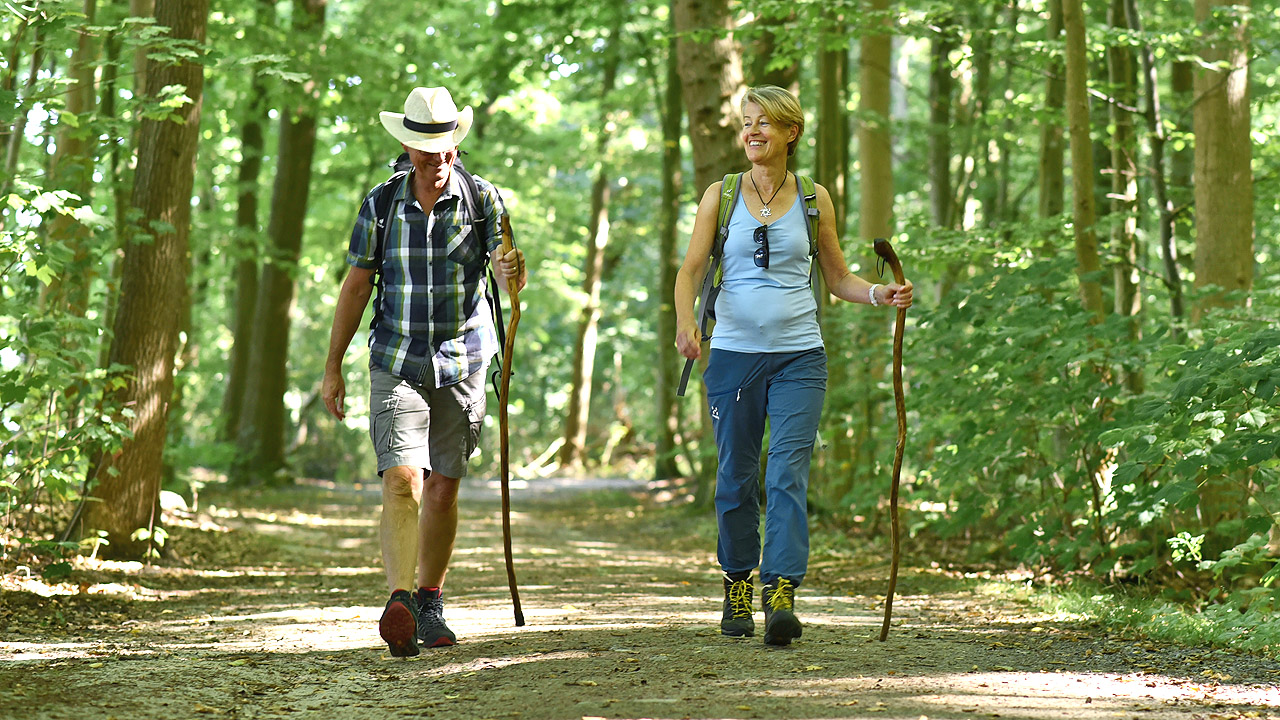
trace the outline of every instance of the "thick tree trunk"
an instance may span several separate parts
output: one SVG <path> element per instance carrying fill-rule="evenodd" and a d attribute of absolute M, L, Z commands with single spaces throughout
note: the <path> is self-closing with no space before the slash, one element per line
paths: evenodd
<path fill-rule="evenodd" d="M 283 112 L 280 120 L 278 162 L 268 226 L 269 258 L 263 264 L 255 307 L 245 397 L 238 434 L 239 459 L 234 468 L 232 481 L 239 484 L 272 480 L 284 467 L 286 412 L 284 398 L 288 385 L 288 363 L 291 314 L 295 290 L 294 272 L 300 253 L 316 137 L 318 96 L 324 91 L 318 81 L 309 81 L 296 105 Z M 300 42 L 317 48 L 323 29 L 326 0 L 295 0 L 293 25 Z"/>
<path fill-rule="evenodd" d="M 724 174 L 742 169 L 745 165 L 738 133 L 739 104 L 744 91 L 740 51 L 732 37 L 733 22 L 727 0 L 674 0 L 674 12 L 678 35 L 677 44 L 684 100 L 689 116 L 689 131 L 694 163 L 694 184 L 698 198 L 709 185 L 721 180 Z M 715 33 L 710 40 L 696 42 L 689 34 L 697 31 Z"/>
<path fill-rule="evenodd" d="M 726 0 L 673 0 L 682 90 L 689 121 L 688 129 L 693 157 L 695 196 L 699 198 L 712 183 L 720 181 L 725 174 L 745 167 L 739 136 L 740 100 L 745 91 L 740 50 L 732 38 L 733 20 Z M 697 471 L 698 482 L 695 492 L 695 502 L 700 505 L 709 504 L 715 465 L 703 461 Z M 712 431 L 704 387 L 701 392 L 700 449 L 711 446 Z M 713 37 L 705 40 L 692 36 L 695 32 L 712 33 Z M 704 458 L 710 454 L 702 449 L 699 454 Z M 705 367 L 704 359 L 698 365 Z"/>
<path fill-rule="evenodd" d="M 150 545 L 130 538 L 137 529 L 153 529 L 159 518 L 155 512 L 159 496 L 162 458 L 182 304 L 174 299 L 186 297 L 191 201 L 203 86 L 203 67 L 192 61 L 173 65 L 158 65 L 149 69 L 145 95 L 156 96 L 165 86 L 180 85 L 192 101 L 173 111 L 179 121 L 143 120 L 133 204 L 141 212 L 142 222 L 126 247 L 119 308 L 115 323 L 110 361 L 130 367 L 127 383 L 117 397 L 133 411 L 127 422 L 132 435 L 118 454 L 98 459 L 90 473 L 95 482 L 90 494 L 99 501 L 90 503 L 82 521 L 85 529 L 105 531 L 109 544 L 102 552 L 113 557 L 140 557 Z M 170 36 L 203 42 L 209 10 L 208 0 L 160 0 L 156 6 L 156 23 L 171 28 Z"/>
<path fill-rule="evenodd" d="M 1099 277 L 1101 269 L 1096 232 L 1096 209 L 1094 191 L 1094 167 L 1089 110 L 1085 21 L 1081 0 L 1062 0 L 1064 26 L 1066 37 L 1066 104 L 1070 133 L 1073 197 L 1073 219 L 1079 288 L 1083 307 L 1100 321 L 1106 314 Z"/>
<path fill-rule="evenodd" d="M 1236 14 L 1223 28 L 1208 35 L 1195 76 L 1194 126 L 1195 130 L 1195 287 L 1216 286 L 1222 290 L 1201 296 L 1193 309 L 1193 322 L 1200 323 L 1209 309 L 1247 305 L 1247 293 L 1251 290 L 1255 261 L 1253 249 L 1253 189 L 1249 94 L 1249 31 L 1245 19 Z M 1222 521 L 1243 518 L 1247 501 L 1240 479 L 1211 473 L 1200 487 L 1200 514 L 1206 531 L 1205 558 L 1211 558 L 1231 547 L 1232 537 L 1219 529 Z M 1205 23 L 1214 12 L 1233 12 L 1229 6 L 1249 8 L 1250 0 L 1196 0 L 1196 22 Z M 1229 298 L 1226 293 L 1246 293 L 1245 298 Z"/>
<path fill-rule="evenodd" d="M 679 476 L 677 436 L 680 424 L 680 408 L 675 392 L 683 359 L 675 349 L 676 326 L 673 303 L 675 280 L 679 265 L 677 236 L 680 213 L 680 198 L 683 188 L 682 154 L 680 144 L 683 110 L 678 59 L 675 46 L 674 18 L 670 18 L 672 42 L 667 52 L 665 95 L 662 100 L 663 127 L 661 231 L 659 246 L 659 281 L 658 354 L 657 386 L 655 394 L 657 426 L 654 477 L 659 480 Z"/>
<path fill-rule="evenodd" d="M 1248 28 L 1244 20 L 1238 17 L 1227 29 L 1208 38 L 1209 45 L 1202 54 L 1204 62 L 1196 72 L 1194 118 L 1195 140 L 1195 197 L 1196 219 L 1195 282 L 1197 288 L 1215 285 L 1223 290 L 1206 296 L 1195 306 L 1193 319 L 1196 323 L 1208 308 L 1243 304 L 1243 300 L 1229 300 L 1223 293 L 1251 290 L 1255 262 L 1253 250 L 1253 179 L 1251 170 L 1252 150 L 1250 133 Z M 1215 9 L 1233 6 L 1249 8 L 1249 0 L 1196 0 L 1196 19 L 1203 23 Z M 1212 69 L 1214 63 L 1224 63 L 1224 69 Z"/>

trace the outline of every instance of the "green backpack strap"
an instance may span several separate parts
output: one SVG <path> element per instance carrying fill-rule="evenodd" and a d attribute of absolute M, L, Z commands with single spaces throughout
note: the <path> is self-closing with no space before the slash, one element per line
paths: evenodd
<path fill-rule="evenodd" d="M 806 210 L 806 228 L 808 236 L 810 256 L 816 255 L 817 250 L 817 244 L 819 217 L 819 212 L 817 204 L 816 184 L 810 176 L 797 176 L 800 184 Z"/>
<path fill-rule="evenodd" d="M 725 174 L 722 184 L 717 216 L 717 230 L 714 238 L 710 265 L 705 275 L 700 295 L 698 324 L 703 342 L 710 340 L 709 321 L 715 319 L 714 307 L 722 275 L 721 264 L 724 246 L 727 238 L 729 220 L 740 193 L 742 173 Z M 677 396 L 683 397 L 690 377 L 694 360 L 686 359 L 677 391 Z"/>

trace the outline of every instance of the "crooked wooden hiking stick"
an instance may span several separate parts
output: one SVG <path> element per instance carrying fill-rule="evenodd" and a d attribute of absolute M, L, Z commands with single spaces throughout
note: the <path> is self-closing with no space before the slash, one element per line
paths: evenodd
<path fill-rule="evenodd" d="M 886 594 L 884 618 L 879 638 L 881 642 L 887 641 L 892 615 L 892 605 L 896 588 L 900 556 L 900 534 L 898 500 L 901 468 L 904 454 L 906 435 L 905 397 L 902 379 L 902 349 L 906 315 L 905 308 L 897 308 L 893 347 L 893 383 L 897 425 L 897 441 L 893 466 L 890 499 L 892 544 L 892 554 L 889 584 Z M 905 284 L 905 276 L 900 262 L 890 243 L 885 238 L 876 238 L 873 244 L 874 253 L 890 268 L 896 283 Z"/>
<path fill-rule="evenodd" d="M 505 563 L 513 606 L 516 627 L 523 626 L 525 622 L 521 607 L 513 563 L 512 541 L 510 517 L 510 468 L 508 404 L 515 336 L 521 314 L 519 296 L 519 274 L 507 278 L 508 294 L 511 305 L 511 313 L 505 335 L 499 386 L 500 464 L 501 508 Z M 504 255 L 516 247 L 508 216 L 504 213 L 501 217 L 502 251 Z"/>

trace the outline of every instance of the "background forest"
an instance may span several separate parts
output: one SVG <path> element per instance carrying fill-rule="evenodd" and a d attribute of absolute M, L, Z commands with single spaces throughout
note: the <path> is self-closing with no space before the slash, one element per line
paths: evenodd
<path fill-rule="evenodd" d="M 706 502 L 715 464 L 695 377 L 688 397 L 677 400 L 672 283 L 702 190 L 725 173 L 745 169 L 734 117 L 745 85 L 771 83 L 795 89 L 810 116 L 793 167 L 831 190 L 846 256 L 857 272 L 873 277 L 872 237 L 890 237 L 917 289 L 906 336 L 908 439 L 903 492 L 909 538 L 939 557 L 1150 585 L 1248 627 L 1266 622 L 1280 599 L 1280 431 L 1280 290 L 1273 260 L 1280 251 L 1280 11 L 1268 3 L 1168 0 L 905 0 L 586 2 L 579 0 L 468 1 L 397 11 L 367 0 L 36 0 L 8 4 L 0 21 L 0 201 L 0 496 L 7 559 L 40 554 L 48 576 L 67 571 L 71 551 L 139 557 L 164 547 L 157 502 L 161 488 L 195 496 L 202 483 L 280 484 L 302 477 L 369 482 L 374 462 L 367 441 L 367 354 L 358 340 L 347 357 L 349 419 L 336 423 L 317 399 L 347 241 L 360 200 L 400 150 L 376 122 L 379 110 L 398 111 L 412 86 L 445 84 L 478 118 L 465 146 L 467 167 L 501 187 L 530 266 L 512 384 L 512 446 L 519 474 L 630 475 L 678 482 L 677 501 Z M 810 496 L 814 521 L 874 536 L 888 528 L 884 502 L 896 435 L 889 372 L 892 314 L 823 302 L 820 309 L 832 374 Z M 489 427 L 474 473 L 495 473 L 497 427 Z"/>

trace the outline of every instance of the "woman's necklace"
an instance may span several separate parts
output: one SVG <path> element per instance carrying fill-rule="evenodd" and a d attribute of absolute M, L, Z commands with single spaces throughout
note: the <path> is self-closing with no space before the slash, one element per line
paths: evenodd
<path fill-rule="evenodd" d="M 771 216 L 771 211 L 768 206 L 778 193 L 782 186 L 786 184 L 786 173 L 783 180 L 775 190 L 768 201 L 764 200 L 754 179 L 754 175 L 750 174 L 753 186 L 758 197 L 764 206 L 760 211 L 760 216 L 766 218 Z"/>

